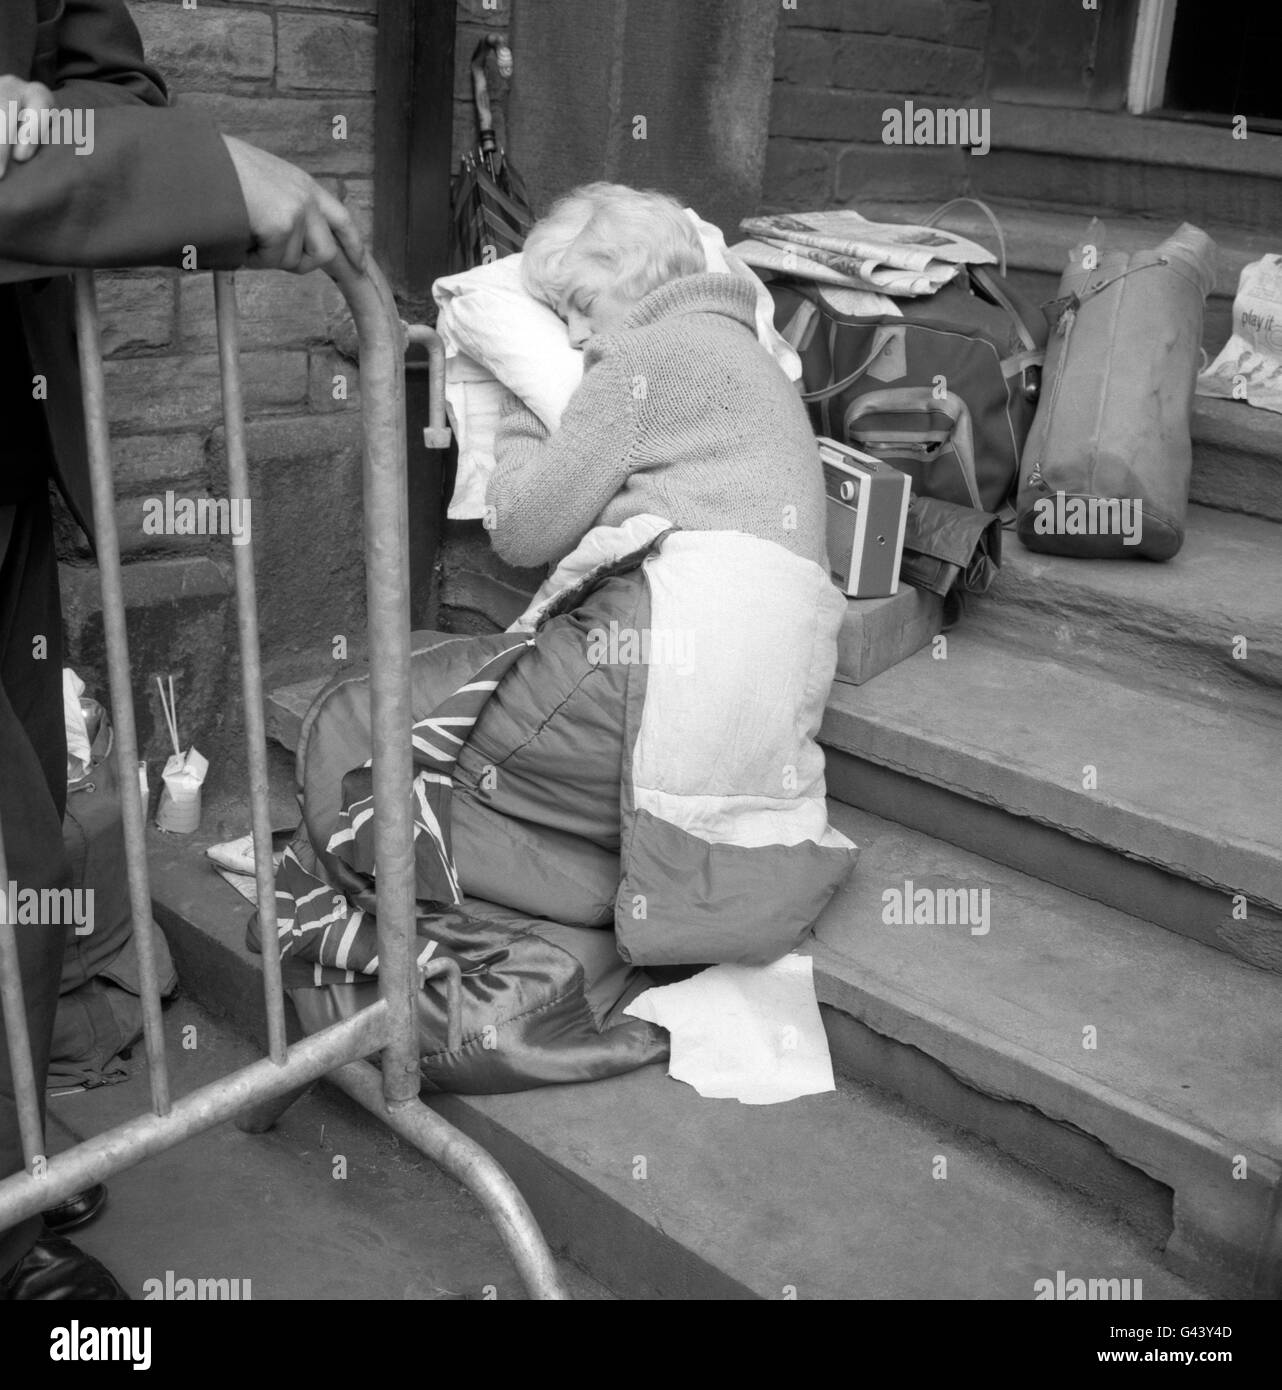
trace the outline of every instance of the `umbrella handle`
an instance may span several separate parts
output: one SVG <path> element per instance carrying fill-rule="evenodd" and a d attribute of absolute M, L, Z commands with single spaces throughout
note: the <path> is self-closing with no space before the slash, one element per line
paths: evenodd
<path fill-rule="evenodd" d="M 514 67 L 511 49 L 508 44 L 506 33 L 496 32 L 484 36 L 477 45 L 471 61 L 472 85 L 482 152 L 488 155 L 495 150 L 497 143 L 493 130 L 493 117 L 485 68 L 489 50 L 495 51 L 498 71 L 501 77 L 510 77 Z"/>

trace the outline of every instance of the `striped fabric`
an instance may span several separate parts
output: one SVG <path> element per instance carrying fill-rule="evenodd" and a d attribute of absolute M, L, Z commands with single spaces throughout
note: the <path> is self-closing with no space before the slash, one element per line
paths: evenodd
<path fill-rule="evenodd" d="M 463 269 L 486 263 L 521 250 L 533 223 L 528 197 L 520 177 L 504 158 L 496 174 L 491 171 L 482 156 L 474 153 L 463 157 L 452 188 L 454 257 L 455 268 Z"/>
<path fill-rule="evenodd" d="M 286 853 L 276 877 L 277 930 L 284 963 L 312 962 L 315 967 L 306 983 L 352 982 L 361 975 L 376 975 L 378 967 L 374 882 L 375 858 L 372 768 L 369 761 L 345 775 L 342 786 L 342 811 L 326 850 L 365 883 L 365 890 L 345 894 L 309 871 L 290 848 Z M 429 958 L 437 944 L 426 935 L 434 912 L 462 901 L 450 840 L 450 801 L 457 758 L 485 704 L 507 670 L 533 645 L 531 636 L 503 648 L 412 729 L 415 773 L 411 791 L 415 849 L 416 897 L 419 901 L 420 964 Z M 287 983 L 299 982 L 294 968 Z"/>

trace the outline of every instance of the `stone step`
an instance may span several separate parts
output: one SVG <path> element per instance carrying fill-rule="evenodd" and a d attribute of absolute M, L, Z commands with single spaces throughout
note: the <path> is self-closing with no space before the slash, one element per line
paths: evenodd
<path fill-rule="evenodd" d="M 1137 1230 L 1118 1223 L 1118 1194 L 1161 1207 L 1163 1193 L 1130 1170 L 1102 1200 L 1092 1200 L 994 1149 L 990 1143 L 866 1083 L 842 1077 L 836 1093 L 762 1107 L 706 1100 L 653 1065 L 621 1078 L 506 1095 L 433 1097 L 429 1103 L 493 1151 L 521 1187 L 551 1243 L 616 1294 L 636 1298 L 1033 1298 L 1036 1280 L 1057 1276 L 1143 1280 L 1143 1298 L 1195 1299 L 1228 1289 L 1209 1260 L 1187 1279 L 1167 1268 L 1157 1249 L 1169 1231 L 1169 1215 L 1146 1216 Z M 152 837 L 153 897 L 188 991 L 260 1039 L 258 961 L 244 946 L 245 905 L 198 857 L 209 835 L 201 832 L 193 845 Z M 821 994 L 838 1000 L 824 1015 L 863 1028 L 839 997 L 844 981 L 827 973 L 828 939 L 816 944 Z M 835 1061 L 858 1050 L 834 1030 Z M 873 821 L 864 817 L 858 829 L 869 840 Z"/>
<path fill-rule="evenodd" d="M 927 648 L 859 688 L 838 681 L 831 691 L 819 739 L 828 750 L 829 795 L 1145 919 L 1269 970 L 1282 970 L 1282 849 L 1276 836 L 1281 802 L 1275 768 L 1282 738 L 1278 721 L 1154 689 L 1080 664 L 1069 666 L 962 624 L 950 635 L 943 660 Z"/>
<path fill-rule="evenodd" d="M 847 612 L 839 637 L 838 670 L 841 677 L 859 685 L 921 647 L 938 632 L 942 624 L 942 598 L 902 583 L 896 595 L 884 598 L 848 601 Z M 322 672 L 299 680 L 278 681 L 265 692 L 265 704 L 268 736 L 289 752 L 297 751 L 302 723 L 311 704 L 334 674 L 333 662 L 323 655 L 312 659 L 311 667 Z"/>
<path fill-rule="evenodd" d="M 109 1205 L 99 1220 L 73 1234 L 76 1244 L 106 1264 L 135 1301 L 186 1293 L 179 1280 L 228 1280 L 218 1294 L 252 1301 L 525 1299 L 526 1293 L 495 1228 L 476 1201 L 436 1166 L 336 1090 L 317 1088 L 293 1105 L 270 1134 L 248 1135 L 226 1122 L 108 1179 Z M 175 1100 L 258 1060 L 263 1052 L 186 996 L 164 1009 L 166 1058 Z M 151 1106 L 143 1048 L 136 1047 L 119 1083 L 55 1096 L 48 1103 L 51 1154 L 143 1115 Z M 560 1261 L 560 1274 L 577 1300 L 609 1299 L 609 1291 L 567 1261 Z"/>
<path fill-rule="evenodd" d="M 1218 1271 L 1221 1280 L 1260 1292 L 1282 1276 L 1282 1247 L 1268 1245 L 1282 1176 L 1282 1130 L 1278 1124 L 1276 1063 L 1282 1049 L 1282 980 L 1198 943 L 1164 934 L 1149 923 L 912 830 L 843 806 L 833 808 L 832 820 L 862 847 L 857 871 L 820 918 L 811 949 L 834 1050 L 847 1071 L 898 1091 L 913 1102 L 977 1131 L 1068 1184 L 1113 1196 L 1134 1224 L 1147 1212 L 1154 1236 L 1167 1224 L 1166 1258 L 1177 1271 Z M 950 917 L 933 909 L 939 892 L 968 894 L 969 910 Z M 912 894 L 919 900 L 920 924 L 900 924 L 894 910 Z M 1048 1121 L 1061 1127 L 1037 1137 Z"/>
<path fill-rule="evenodd" d="M 1190 496 L 1195 503 L 1282 520 L 1282 416 L 1241 403 L 1195 396 L 1191 431 L 1195 450 Z M 1046 303 L 1057 295 L 1060 276 L 1070 249 L 1081 242 L 1090 218 L 1084 211 L 1059 211 L 997 200 L 991 204 L 1005 232 L 1010 280 L 1034 303 Z M 1210 221 L 1203 228 L 1217 241 L 1217 282 L 1207 302 L 1202 341 L 1209 360 L 1216 357 L 1230 335 L 1233 300 L 1243 266 L 1278 248 L 1275 238 Z M 1126 217 L 1106 218 L 1107 246 L 1132 252 L 1154 246 L 1173 230 L 1177 221 Z M 926 202 L 862 203 L 858 209 L 868 217 L 907 222 L 920 221 L 938 205 Z M 978 210 L 963 204 L 948 214 L 944 224 L 993 248 L 992 227 Z"/>
<path fill-rule="evenodd" d="M 1282 137 L 1251 130 L 1246 139 L 1234 139 L 1227 121 L 1221 126 L 1112 113 L 995 102 L 991 107 L 991 150 L 967 161 L 971 189 L 982 197 L 1017 199 L 1043 205 L 1195 222 L 1214 221 L 1245 228 L 1277 226 L 1282 220 Z"/>
<path fill-rule="evenodd" d="M 1034 302 L 1043 303 L 1055 297 L 1070 250 L 1083 241 L 1093 213 L 1086 210 L 1051 209 L 1030 205 L 1030 199 L 1009 200 L 984 198 L 997 217 L 1005 234 L 1009 273 Z M 1276 239 L 1266 234 L 1230 226 L 1215 220 L 1197 224 L 1217 243 L 1216 280 L 1208 299 L 1204 338 L 1208 351 L 1217 352 L 1228 337 L 1230 311 L 1243 267 L 1277 249 Z M 1101 216 L 1105 229 L 1104 249 L 1131 253 L 1152 248 L 1173 232 L 1180 220 L 1121 215 Z M 945 215 L 944 225 L 996 251 L 996 242 L 990 223 L 977 208 L 963 203 Z M 919 221 L 934 211 L 938 203 L 901 201 L 859 204 L 859 211 L 868 217 L 907 222 Z"/>
<path fill-rule="evenodd" d="M 1193 440 L 1193 466 L 1190 484 L 1190 501 L 1225 511 L 1247 513 L 1274 521 L 1282 521 L 1282 415 L 1235 401 L 1197 396 L 1194 401 L 1191 429 Z"/>
<path fill-rule="evenodd" d="M 1197 1299 L 1205 1287 L 1174 1275 L 1131 1233 L 1045 1179 L 966 1134 L 870 1087 L 839 1078 L 836 1092 L 766 1107 L 705 1099 L 654 1065 L 609 1081 L 505 1095 L 436 1097 L 429 1103 L 500 1156 L 526 1194 L 548 1235 L 619 1295 L 639 1299 L 1030 1299 L 1055 1272 L 1121 1279 L 1142 1280 L 1144 1298 Z"/>
<path fill-rule="evenodd" d="M 1184 546 L 1171 561 L 1092 560 L 1042 554 L 1026 548 L 1012 530 L 1004 533 L 1002 569 L 988 594 L 969 599 L 961 630 L 1008 640 L 1022 649 L 1042 652 L 1077 667 L 1087 666 L 1137 679 L 1179 695 L 1231 702 L 1235 709 L 1275 716 L 1282 713 L 1282 616 L 1277 599 L 1282 590 L 1282 524 L 1254 517 L 1197 506 L 1189 508 Z"/>
<path fill-rule="evenodd" d="M 268 736 L 290 752 L 296 752 L 299 744 L 302 722 L 310 705 L 331 678 L 330 673 L 275 687 L 265 692 L 265 711 Z"/>

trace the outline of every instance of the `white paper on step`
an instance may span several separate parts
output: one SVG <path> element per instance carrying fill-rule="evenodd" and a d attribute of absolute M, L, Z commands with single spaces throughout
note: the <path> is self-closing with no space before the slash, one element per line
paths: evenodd
<path fill-rule="evenodd" d="M 709 1098 L 735 1098 L 746 1104 L 768 1104 L 836 1090 L 829 1050 L 816 999 L 812 958 L 792 953 L 766 966 L 715 965 L 688 980 L 644 991 L 623 1012 L 664 1027 L 671 1035 L 669 1074 Z"/>

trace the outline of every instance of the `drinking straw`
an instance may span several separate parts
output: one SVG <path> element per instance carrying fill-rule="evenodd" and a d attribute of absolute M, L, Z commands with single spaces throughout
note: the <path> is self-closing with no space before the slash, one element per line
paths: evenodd
<path fill-rule="evenodd" d="M 171 712 L 170 706 L 166 701 L 165 688 L 158 674 L 155 678 L 157 684 L 167 728 L 173 745 L 175 756 L 181 757 L 181 750 L 179 742 L 176 720 L 176 712 Z M 171 675 L 170 680 L 171 700 L 173 687 Z"/>

